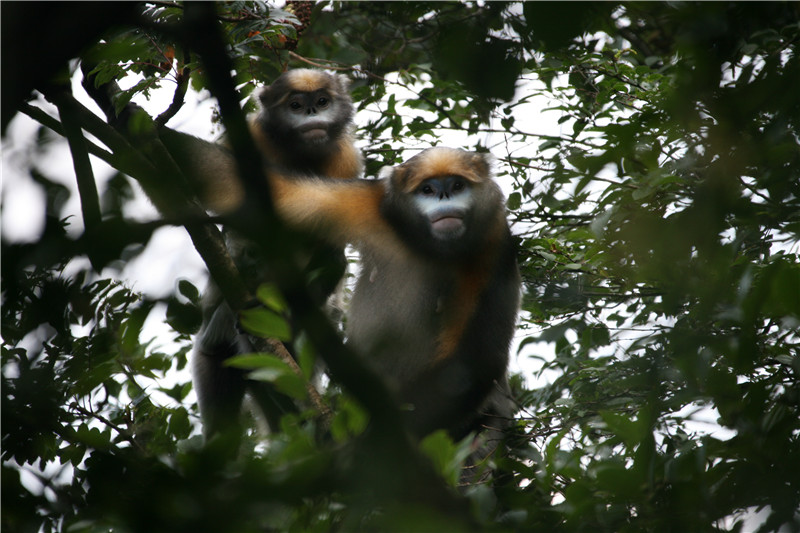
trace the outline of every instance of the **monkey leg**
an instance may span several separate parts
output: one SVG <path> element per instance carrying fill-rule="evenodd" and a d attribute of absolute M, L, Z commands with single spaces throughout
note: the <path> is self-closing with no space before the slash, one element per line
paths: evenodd
<path fill-rule="evenodd" d="M 227 305 L 222 303 L 217 308 L 199 336 L 192 360 L 193 381 L 198 400 L 205 436 L 209 437 L 217 433 L 239 428 L 239 416 L 245 390 L 245 379 L 242 371 L 223 365 L 226 359 L 239 353 L 236 322 L 233 313 Z"/>

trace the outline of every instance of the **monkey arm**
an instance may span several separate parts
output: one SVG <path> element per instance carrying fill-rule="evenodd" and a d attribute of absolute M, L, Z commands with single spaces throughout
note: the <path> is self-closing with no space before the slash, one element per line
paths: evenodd
<path fill-rule="evenodd" d="M 162 127 L 159 131 L 159 137 L 187 178 L 205 207 L 219 214 L 230 213 L 243 202 L 244 195 L 243 185 L 239 179 L 234 156 L 225 145 L 210 142 L 188 134 Z"/>
<path fill-rule="evenodd" d="M 363 157 L 360 151 L 355 146 L 352 133 L 340 139 L 337 144 L 339 155 L 337 158 L 332 158 L 326 166 L 324 173 L 325 177 L 348 179 L 360 177 L 364 171 Z"/>
<path fill-rule="evenodd" d="M 277 212 L 285 222 L 296 229 L 316 234 L 338 245 L 350 244 L 390 254 L 402 254 L 407 249 L 381 212 L 381 205 L 386 193 L 384 180 L 334 180 L 290 177 L 273 173 L 269 179 Z"/>

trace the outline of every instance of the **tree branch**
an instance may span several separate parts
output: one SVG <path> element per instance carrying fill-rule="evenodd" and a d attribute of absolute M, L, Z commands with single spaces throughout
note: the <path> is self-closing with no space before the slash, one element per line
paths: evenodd
<path fill-rule="evenodd" d="M 213 4 L 189 3 L 185 5 L 184 40 L 201 56 L 208 78 L 211 92 L 218 100 L 222 119 L 242 176 L 248 201 L 237 213 L 239 228 L 246 235 L 262 245 L 270 256 L 270 265 L 275 267 L 279 285 L 283 291 L 292 313 L 317 347 L 335 379 L 345 387 L 371 415 L 371 428 L 367 433 L 368 451 L 381 456 L 375 459 L 396 473 L 395 483 L 386 489 L 407 500 L 434 506 L 461 520 L 468 516 L 464 501 L 448 492 L 427 460 L 417 450 L 402 422 L 402 414 L 382 379 L 357 356 L 344 347 L 338 334 L 308 294 L 298 270 L 291 265 L 292 253 L 277 253 L 268 241 L 286 233 L 274 215 L 271 198 L 257 152 L 247 127 L 230 74 L 232 68 L 216 22 Z M 371 468 L 364 468 L 364 461 L 358 460 L 349 473 L 363 479 L 374 474 Z M 242 226 L 241 222 L 254 221 L 261 223 L 256 226 Z M 257 233 L 246 230 L 253 227 L 261 228 Z"/>
<path fill-rule="evenodd" d="M 155 123 L 158 128 L 162 127 L 180 110 L 184 103 L 190 77 L 191 69 L 185 67 L 180 70 L 176 77 L 177 84 L 172 102 L 168 108 L 155 119 Z M 185 59 L 183 63 L 188 63 L 188 52 Z"/>
<path fill-rule="evenodd" d="M 226 301 L 234 312 L 238 312 L 252 300 L 252 296 L 236 267 L 224 243 L 212 243 L 210 248 L 199 247 L 195 237 L 202 239 L 202 235 L 195 235 L 193 240 L 197 249 L 210 271 L 212 278 L 219 287 Z M 107 115 L 108 122 L 114 125 L 117 131 L 130 132 L 132 119 L 138 115 L 137 124 L 146 124 L 152 127 L 154 131 L 166 130 L 164 126 L 159 127 L 159 121 L 169 120 L 165 112 L 154 122 L 149 122 L 150 116 L 136 105 L 130 104 L 117 116 L 113 102 L 120 90 L 117 84 L 112 81 L 98 87 L 93 82 L 94 77 L 88 73 L 93 69 L 88 65 L 82 65 L 86 77 L 83 85 Z M 159 139 L 152 139 L 149 130 L 138 134 L 146 139 L 144 143 L 136 143 L 162 173 L 172 177 L 172 180 L 164 180 L 146 190 L 151 197 L 156 194 L 165 195 L 159 188 L 169 187 L 168 198 L 183 198 L 188 205 L 192 202 L 184 192 L 191 189 L 189 182 L 184 179 L 177 185 L 183 184 L 183 191 L 174 190 L 175 186 L 170 186 L 175 179 L 183 176 L 183 172 L 170 153 Z M 252 338 L 254 346 L 258 351 L 274 353 L 289 365 L 300 377 L 304 374 L 283 344 L 275 339 Z M 324 426 L 329 425 L 331 416 L 330 410 L 313 384 L 307 382 L 307 391 L 311 402 L 320 414 Z M 183 221 L 190 234 L 203 231 L 204 224 L 199 224 L 200 221 L 208 221 L 207 217 L 194 219 L 190 216 Z M 186 88 L 185 82 L 182 91 L 177 91 L 173 104 L 178 100 L 182 101 Z M 169 208 L 158 203 L 154 200 L 162 214 L 169 215 Z M 192 220 L 198 221 L 198 228 L 192 228 Z M 109 134 L 111 139 L 119 140 Z M 161 131 L 159 137 L 165 133 Z"/>
<path fill-rule="evenodd" d="M 271 243 L 276 240 L 291 243 L 286 230 L 275 216 L 270 193 L 258 153 L 249 131 L 230 75 L 231 67 L 216 25 L 213 7 L 202 4 L 186 4 L 186 26 L 184 37 L 190 45 L 201 56 L 208 75 L 210 90 L 219 102 L 221 118 L 230 142 L 246 192 L 244 205 L 230 218 L 230 222 L 236 229 L 262 246 L 293 313 L 318 347 L 323 347 L 322 354 L 331 371 L 373 415 L 376 421 L 387 417 L 397 420 L 401 416 L 384 386 L 374 385 L 381 381 L 359 360 L 342 346 L 341 339 L 309 296 L 304 286 L 304 280 L 290 260 L 293 254 L 283 249 L 278 251 Z M 259 228 L 259 232 L 253 232 L 252 228 Z"/>
<path fill-rule="evenodd" d="M 237 309 L 243 308 L 251 297 L 235 265 L 227 252 L 223 237 L 215 225 L 207 223 L 209 219 L 204 210 L 186 194 L 191 187 L 185 180 L 177 179 L 183 175 L 156 135 L 153 123 L 145 112 L 137 108 L 132 113 L 140 113 L 143 120 L 136 122 L 144 127 L 135 138 L 136 148 L 122 134 L 79 103 L 73 96 L 65 94 L 59 103 L 76 117 L 81 127 L 99 139 L 111 149 L 112 157 L 110 164 L 138 181 L 158 210 L 169 219 L 183 221 L 195 247 L 205 260 L 211 274 Z M 52 118 L 47 123 L 54 126 Z M 33 113 L 38 117 L 45 113 Z"/>

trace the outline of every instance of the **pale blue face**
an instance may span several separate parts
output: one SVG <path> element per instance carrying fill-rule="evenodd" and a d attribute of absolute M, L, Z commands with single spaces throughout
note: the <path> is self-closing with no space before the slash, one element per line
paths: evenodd
<path fill-rule="evenodd" d="M 446 177 L 426 179 L 414 192 L 414 202 L 417 207 L 428 219 L 435 237 L 445 239 L 460 237 L 465 232 L 464 218 L 472 205 L 473 195 L 470 182 L 459 176 L 446 176 Z"/>
<path fill-rule="evenodd" d="M 337 102 L 324 90 L 311 92 L 296 92 L 291 94 L 281 109 L 284 121 L 301 134 L 304 140 L 311 143 L 328 141 L 330 126 L 335 123 L 338 117 Z"/>

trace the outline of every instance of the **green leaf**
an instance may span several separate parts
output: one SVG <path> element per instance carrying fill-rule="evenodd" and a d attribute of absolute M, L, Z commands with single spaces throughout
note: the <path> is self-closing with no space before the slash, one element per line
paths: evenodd
<path fill-rule="evenodd" d="M 275 355 L 266 353 L 247 353 L 233 356 L 225 360 L 225 366 L 236 368 L 251 370 L 261 368 L 280 368 L 285 367 L 289 367 Z"/>
<path fill-rule="evenodd" d="M 474 437 L 470 436 L 466 438 L 460 443 L 455 443 L 444 430 L 439 430 L 429 435 L 422 440 L 420 444 L 420 449 L 431 461 L 436 469 L 448 482 L 452 486 L 456 486 L 459 480 L 462 466 L 464 461 L 472 451 L 472 446 Z"/>
<path fill-rule="evenodd" d="M 198 331 L 202 323 L 202 312 L 198 306 L 194 303 L 184 303 L 180 302 L 175 299 L 170 299 L 167 304 L 166 319 L 167 323 L 177 331 L 186 334 L 193 334 Z"/>
<path fill-rule="evenodd" d="M 286 319 L 280 315 L 266 308 L 255 308 L 240 311 L 240 322 L 243 328 L 248 332 L 254 335 L 264 338 L 274 338 L 283 341 L 287 341 L 291 340 L 291 334 L 290 327 Z"/>
<path fill-rule="evenodd" d="M 541 251 L 541 250 L 537 252 L 540 256 L 547 260 L 551 262 L 557 262 L 557 256 L 549 252 Z"/>
<path fill-rule="evenodd" d="M 634 420 L 629 416 L 608 411 L 601 411 L 600 416 L 606 424 L 611 432 L 620 437 L 629 449 L 635 448 L 644 438 L 648 430 L 646 423 L 642 419 Z"/>
<path fill-rule="evenodd" d="M 259 300 L 271 310 L 277 313 L 282 313 L 287 310 L 288 307 L 283 296 L 275 284 L 269 283 L 262 283 L 257 289 L 256 295 Z"/>
<path fill-rule="evenodd" d="M 337 398 L 337 403 L 333 418 L 331 422 L 331 434 L 336 442 L 345 442 L 351 438 L 362 434 L 366 428 L 369 421 L 369 414 L 355 401 L 346 395 L 342 395 Z"/>
<path fill-rule="evenodd" d="M 317 365 L 317 352 L 305 333 L 301 333 L 295 341 L 294 344 L 297 354 L 298 363 L 303 372 L 304 377 L 308 380 L 311 380 Z"/>
<path fill-rule="evenodd" d="M 103 450 L 107 449 L 110 445 L 110 432 L 102 432 L 96 428 L 91 428 L 85 424 L 80 425 L 75 432 L 75 440 L 88 447 Z"/>
<path fill-rule="evenodd" d="M 178 292 L 185 297 L 192 303 L 198 303 L 200 299 L 199 291 L 196 286 L 189 281 L 184 279 L 178 280 Z"/>
<path fill-rule="evenodd" d="M 250 379 L 272 383 L 277 390 L 293 398 L 301 400 L 305 399 L 307 394 L 306 386 L 307 382 L 286 363 L 276 356 L 271 354 L 256 353 L 254 354 L 243 354 L 232 357 L 225 361 L 225 366 L 249 370 L 248 377 Z"/>
<path fill-rule="evenodd" d="M 522 201 L 522 195 L 518 192 L 514 192 L 509 195 L 506 204 L 507 208 L 512 211 L 517 210 L 520 208 Z"/>
<path fill-rule="evenodd" d="M 187 438 L 189 435 L 192 429 L 187 410 L 182 408 L 180 408 L 173 411 L 169 417 L 169 432 L 177 438 Z"/>
<path fill-rule="evenodd" d="M 303 378 L 292 371 L 276 368 L 260 368 L 249 373 L 247 378 L 257 381 L 262 381 L 272 383 L 279 392 L 298 400 L 305 400 L 307 396 L 306 382 Z"/>

